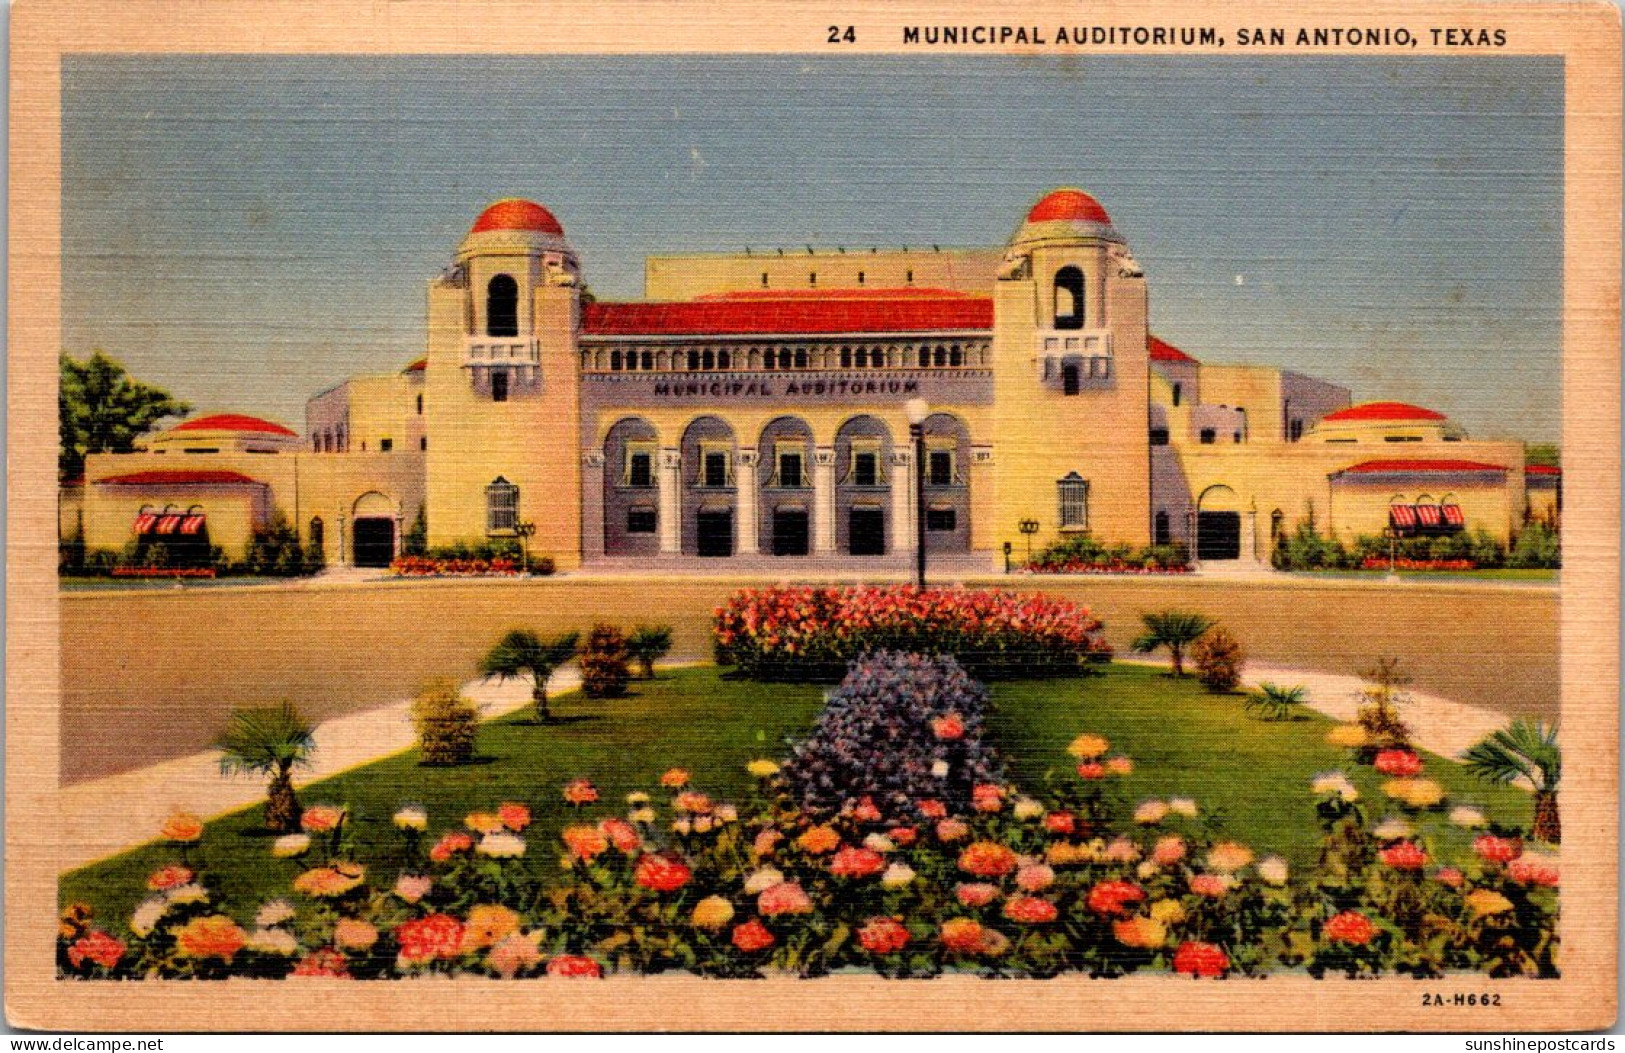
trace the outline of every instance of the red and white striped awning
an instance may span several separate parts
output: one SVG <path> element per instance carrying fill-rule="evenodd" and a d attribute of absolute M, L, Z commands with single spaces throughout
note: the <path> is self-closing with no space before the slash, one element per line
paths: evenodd
<path fill-rule="evenodd" d="M 1423 526 L 1432 527 L 1438 526 L 1442 520 L 1442 515 L 1440 507 L 1436 505 L 1426 505 L 1420 504 L 1415 506 L 1417 516 Z"/>
<path fill-rule="evenodd" d="M 153 532 L 162 535 L 174 534 L 178 529 L 184 516 L 176 514 L 166 514 L 159 518 Z"/>
<path fill-rule="evenodd" d="M 136 518 L 134 524 L 135 531 L 138 535 L 151 533 L 154 529 L 159 517 L 156 513 L 141 513 Z"/>
<path fill-rule="evenodd" d="M 1441 506 L 1444 519 L 1450 526 L 1462 527 L 1466 524 L 1463 511 L 1458 505 L 1448 504 Z"/>
<path fill-rule="evenodd" d="M 1413 506 L 1401 504 L 1390 505 L 1390 525 L 1405 528 L 1414 528 L 1417 522 L 1416 510 Z"/>
<path fill-rule="evenodd" d="M 205 522 L 205 516 L 201 514 L 188 514 L 181 520 L 179 532 L 184 535 L 197 535 L 203 529 Z"/>

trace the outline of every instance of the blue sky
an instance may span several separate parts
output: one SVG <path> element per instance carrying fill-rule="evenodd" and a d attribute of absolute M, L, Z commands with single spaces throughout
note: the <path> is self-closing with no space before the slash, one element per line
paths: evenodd
<path fill-rule="evenodd" d="M 637 298 L 646 254 L 805 245 L 1002 244 L 1032 201 L 1052 185 L 1081 184 L 1103 202 L 1148 274 L 1154 332 L 1205 360 L 1279 364 L 1353 386 L 1357 399 L 1406 398 L 1449 412 L 1476 435 L 1554 439 L 1559 435 L 1563 93 L 1561 61 L 1535 58 L 968 58 L 676 57 L 624 58 L 79 56 L 65 59 L 63 103 L 64 349 L 77 356 L 99 347 L 201 408 L 234 408 L 300 424 L 305 397 L 351 373 L 396 369 L 423 350 L 424 283 L 441 269 L 482 205 L 500 196 L 523 195 L 547 204 L 564 224 L 594 291 L 604 298 Z"/>

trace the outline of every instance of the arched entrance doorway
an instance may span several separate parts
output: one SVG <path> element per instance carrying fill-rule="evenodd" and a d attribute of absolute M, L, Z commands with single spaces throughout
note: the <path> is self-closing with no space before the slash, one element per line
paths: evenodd
<path fill-rule="evenodd" d="M 695 419 L 685 430 L 681 442 L 681 462 L 683 466 L 683 497 L 682 552 L 706 558 L 722 558 L 734 555 L 737 488 L 735 465 L 738 458 L 734 430 L 724 421 L 712 415 Z"/>
<path fill-rule="evenodd" d="M 396 517 L 394 503 L 378 492 L 369 492 L 356 501 L 353 511 L 352 544 L 354 565 L 360 567 L 388 567 L 396 555 Z"/>
<path fill-rule="evenodd" d="M 1234 490 L 1223 484 L 1207 487 L 1198 499 L 1197 512 L 1197 536 L 1196 557 L 1198 561 L 1215 561 L 1238 560 L 1241 555 L 1241 513 L 1239 500 Z"/>

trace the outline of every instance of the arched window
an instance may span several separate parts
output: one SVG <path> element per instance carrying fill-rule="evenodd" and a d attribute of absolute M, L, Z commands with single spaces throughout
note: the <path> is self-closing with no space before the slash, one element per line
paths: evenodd
<path fill-rule="evenodd" d="M 498 476 L 486 489 L 488 533 L 494 534 L 514 531 L 518 522 L 519 487 L 510 483 L 504 477 Z"/>
<path fill-rule="evenodd" d="M 416 415 L 422 415 L 423 411 L 423 397 L 421 393 L 416 396 Z"/>
<path fill-rule="evenodd" d="M 1177 407 L 1181 404 L 1182 384 L 1175 383 L 1172 387 L 1172 406 Z"/>
<path fill-rule="evenodd" d="M 518 287 L 514 278 L 505 274 L 499 274 L 492 278 L 488 285 L 487 310 L 486 314 L 487 335 L 495 337 L 513 337 L 518 335 Z"/>
<path fill-rule="evenodd" d="M 309 523 L 308 536 L 308 544 L 312 552 L 318 554 L 324 551 L 324 522 L 319 516 L 311 519 Z"/>
<path fill-rule="evenodd" d="M 1062 529 L 1088 529 L 1088 501 L 1089 483 L 1073 471 L 1057 482 L 1059 509 L 1059 524 Z"/>
<path fill-rule="evenodd" d="M 1081 270 L 1074 266 L 1067 266 L 1057 272 L 1054 281 L 1054 328 L 1065 330 L 1083 329 L 1085 316 L 1084 296 L 1085 280 Z"/>

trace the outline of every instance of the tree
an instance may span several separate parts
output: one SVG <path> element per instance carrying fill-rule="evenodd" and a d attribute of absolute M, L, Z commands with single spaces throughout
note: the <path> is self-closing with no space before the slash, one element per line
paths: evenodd
<path fill-rule="evenodd" d="M 1508 784 L 1523 778 L 1533 787 L 1535 808 L 1534 837 L 1553 844 L 1560 843 L 1561 827 L 1558 803 L 1558 788 L 1561 776 L 1561 750 L 1557 743 L 1557 727 L 1519 718 L 1506 728 L 1494 731 L 1461 754 L 1468 772 L 1491 783 Z"/>
<path fill-rule="evenodd" d="M 546 641 L 533 631 L 516 629 L 508 632 L 479 662 L 479 671 L 484 678 L 496 677 L 502 680 L 528 675 L 532 678 L 536 723 L 545 724 L 551 721 L 547 693 L 547 683 L 553 673 L 575 655 L 579 637 L 578 633 L 567 633 Z"/>
<path fill-rule="evenodd" d="M 314 749 L 314 728 L 291 703 L 285 701 L 278 706 L 234 710 L 226 729 L 213 744 L 221 753 L 219 763 L 222 774 L 270 774 L 265 817 L 267 827 L 282 834 L 299 830 L 301 810 L 291 779 L 292 769 L 308 765 Z"/>
<path fill-rule="evenodd" d="M 654 662 L 662 658 L 672 649 L 673 629 L 668 625 L 637 625 L 627 639 L 627 649 L 630 657 L 638 662 L 644 679 L 654 679 Z"/>
<path fill-rule="evenodd" d="M 167 392 L 132 379 L 120 363 L 96 350 L 87 361 L 79 362 L 63 354 L 60 359 L 59 414 L 59 474 L 62 479 L 73 478 L 83 472 L 85 457 L 90 454 L 132 452 L 135 439 L 165 417 L 186 415 L 191 409 L 189 404 L 173 399 Z"/>
<path fill-rule="evenodd" d="M 1215 624 L 1214 620 L 1193 612 L 1170 610 L 1141 614 L 1146 631 L 1133 641 L 1130 648 L 1137 653 L 1150 653 L 1165 646 L 1170 651 L 1173 675 L 1179 677 L 1184 675 L 1183 663 L 1184 649 L 1211 629 Z"/>

